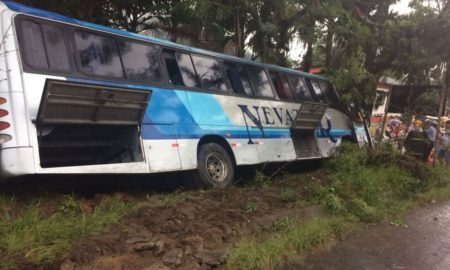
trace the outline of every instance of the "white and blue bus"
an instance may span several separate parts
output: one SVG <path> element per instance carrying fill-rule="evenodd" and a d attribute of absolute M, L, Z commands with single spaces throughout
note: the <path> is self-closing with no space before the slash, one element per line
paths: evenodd
<path fill-rule="evenodd" d="M 224 187 L 232 182 L 236 166 L 307 159 L 328 158 L 343 140 L 357 141 L 358 137 L 350 119 L 329 82 L 325 78 L 285 68 L 257 63 L 252 61 L 181 45 L 167 41 L 93 24 L 4 0 L 0 5 L 1 42 L 0 47 L 0 172 L 5 177 L 35 174 L 151 173 L 184 170 L 196 170 L 201 185 L 211 187 Z"/>

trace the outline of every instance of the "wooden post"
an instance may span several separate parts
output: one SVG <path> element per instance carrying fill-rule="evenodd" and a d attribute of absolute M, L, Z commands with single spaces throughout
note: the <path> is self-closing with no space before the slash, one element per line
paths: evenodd
<path fill-rule="evenodd" d="M 384 136 L 385 129 L 387 118 L 388 113 L 390 105 L 391 98 L 392 92 L 392 85 L 390 85 L 389 88 L 386 104 L 385 109 L 382 125 L 380 137 L 376 139 L 380 141 L 381 143 Z"/>

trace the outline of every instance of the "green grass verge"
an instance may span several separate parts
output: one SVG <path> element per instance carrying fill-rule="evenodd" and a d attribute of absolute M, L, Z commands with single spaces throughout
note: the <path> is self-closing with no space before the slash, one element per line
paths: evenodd
<path fill-rule="evenodd" d="M 410 157 L 398 154 L 388 149 L 369 151 L 350 145 L 342 147 L 337 157 L 330 160 L 326 166 L 326 170 L 331 180 L 328 185 L 313 183 L 309 185 L 311 201 L 322 206 L 329 214 L 336 216 L 344 216 L 354 218 L 359 221 L 368 222 L 376 222 L 390 218 L 394 218 L 419 201 L 424 200 L 428 197 L 450 198 L 450 172 L 448 168 L 439 164 L 433 166 L 417 161 Z"/>
<path fill-rule="evenodd" d="M 227 259 L 226 269 L 273 269 L 281 264 L 285 261 L 286 257 L 290 257 L 294 256 L 300 252 L 308 249 L 342 234 L 350 228 L 351 224 L 343 218 L 334 217 L 327 219 L 315 219 L 305 224 L 301 224 L 293 222 L 281 230 L 268 235 L 266 239 L 262 240 L 256 237 L 242 240 L 237 248 L 231 251 Z"/>
<path fill-rule="evenodd" d="M 16 263 L 28 263 L 36 265 L 40 265 L 50 263 L 56 259 L 59 259 L 65 255 L 74 241 L 85 235 L 101 232 L 110 225 L 116 223 L 125 215 L 135 210 L 137 206 L 134 204 L 127 204 L 118 200 L 112 199 L 107 202 L 96 207 L 88 212 L 83 210 L 79 201 L 68 195 L 55 211 L 49 215 L 43 216 L 41 207 L 39 203 L 33 203 L 22 213 L 13 219 L 13 214 L 5 210 L 1 213 L 0 220 L 0 255 L 1 259 L 0 264 L 0 269 L 15 269 Z M 6 200 L 4 197 L 2 203 Z"/>

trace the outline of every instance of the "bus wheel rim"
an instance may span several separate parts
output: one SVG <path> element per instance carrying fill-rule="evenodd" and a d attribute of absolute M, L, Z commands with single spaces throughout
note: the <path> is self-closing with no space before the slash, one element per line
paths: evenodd
<path fill-rule="evenodd" d="M 207 156 L 206 161 L 206 170 L 211 179 L 216 182 L 222 182 L 226 179 L 228 172 L 228 171 L 225 160 L 222 156 L 215 153 L 212 153 Z"/>

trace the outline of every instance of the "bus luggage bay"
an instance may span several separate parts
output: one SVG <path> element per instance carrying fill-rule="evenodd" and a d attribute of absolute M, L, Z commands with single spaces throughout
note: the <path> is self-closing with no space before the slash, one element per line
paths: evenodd
<path fill-rule="evenodd" d="M 89 23 L 4 0 L 0 3 L 1 29 L 0 68 L 0 173 L 6 177 L 31 174 L 80 173 L 147 173 L 184 170 L 197 170 L 201 184 L 205 186 L 227 186 L 233 179 L 235 166 L 329 157 L 343 140 L 356 141 L 357 137 L 351 121 L 329 82 L 325 78 L 285 68 L 262 64 L 239 58 L 189 47 L 170 42 Z"/>

